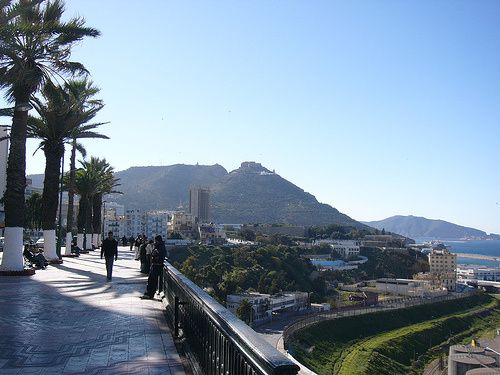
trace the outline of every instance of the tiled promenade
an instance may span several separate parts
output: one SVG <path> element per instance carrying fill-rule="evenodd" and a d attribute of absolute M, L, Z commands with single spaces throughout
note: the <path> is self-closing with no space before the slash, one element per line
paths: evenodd
<path fill-rule="evenodd" d="M 0 374 L 171 374 L 182 375 L 184 371 L 169 329 L 166 325 L 161 302 L 140 299 L 146 284 L 146 277 L 138 272 L 139 263 L 133 260 L 132 253 L 126 248 L 120 246 L 118 259 L 115 263 L 112 282 L 106 282 L 105 265 L 98 250 L 75 258 L 64 258 L 64 264 L 51 266 L 44 270 L 37 270 L 36 275 L 29 277 L 0 277 Z"/>

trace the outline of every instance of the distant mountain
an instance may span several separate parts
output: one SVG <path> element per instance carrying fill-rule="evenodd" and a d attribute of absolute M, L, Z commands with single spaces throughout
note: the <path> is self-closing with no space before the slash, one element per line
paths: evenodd
<path fill-rule="evenodd" d="M 227 174 L 227 170 L 218 164 L 210 166 L 175 164 L 177 165 L 165 166 L 134 167 L 115 173 L 116 177 L 120 179 L 117 189 L 123 193 L 123 195 L 115 195 L 111 199 L 121 204 L 125 205 L 127 209 L 140 209 L 144 210 L 157 209 L 176 209 L 180 206 L 188 209 L 189 199 L 189 190 L 191 186 L 211 186 Z"/>
<path fill-rule="evenodd" d="M 383 220 L 378 221 L 362 222 L 365 224 L 380 230 L 384 229 L 388 231 L 412 238 L 425 237 L 440 239 L 458 239 L 471 238 L 484 239 L 490 237 L 486 232 L 476 229 L 458 225 L 441 220 L 433 220 L 422 217 L 408 216 L 401 216 L 397 215 Z"/>
<path fill-rule="evenodd" d="M 276 223 L 302 225 L 338 224 L 363 228 L 367 227 L 328 205 L 320 203 L 311 195 L 275 173 L 254 162 L 243 162 L 241 167 L 229 173 L 220 165 L 205 166 L 180 164 L 169 166 L 134 167 L 116 173 L 121 185 L 117 189 L 124 193 L 123 195 L 114 195 L 106 199 L 125 205 L 127 209 L 166 209 L 173 210 L 182 207 L 188 209 L 188 194 L 190 186 L 201 186 L 210 188 L 211 217 L 215 222 L 224 223 Z M 33 184 L 40 187 L 43 182 L 43 175 L 33 175 Z"/>

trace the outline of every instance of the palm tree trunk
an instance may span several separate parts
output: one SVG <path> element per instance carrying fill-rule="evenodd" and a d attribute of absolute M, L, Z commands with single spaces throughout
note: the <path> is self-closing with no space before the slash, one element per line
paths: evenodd
<path fill-rule="evenodd" d="M 85 196 L 80 196 L 77 219 L 77 245 L 81 250 L 85 250 L 84 245 L 85 217 L 88 204 L 88 198 Z"/>
<path fill-rule="evenodd" d="M 74 187 L 75 181 L 76 159 L 76 139 L 73 139 L 70 160 L 69 182 L 68 187 L 68 200 L 67 223 L 67 232 L 73 232 L 74 212 L 74 198 L 75 194 Z"/>
<path fill-rule="evenodd" d="M 49 260 L 54 260 L 58 259 L 56 251 L 56 235 L 55 231 L 59 196 L 60 169 L 61 161 L 64 150 L 63 144 L 55 144 L 45 143 L 44 150 L 46 162 L 44 183 L 42 199 L 42 228 L 44 232 L 44 256 Z"/>
<path fill-rule="evenodd" d="M 92 234 L 92 215 L 93 197 L 88 198 L 88 204 L 86 205 L 85 216 L 85 232 L 86 240 L 85 238 L 86 245 L 86 249 L 84 250 L 91 250 L 92 248 L 92 240 L 91 242 Z"/>
<path fill-rule="evenodd" d="M 93 217 L 92 219 L 93 233 L 97 238 L 95 242 L 97 242 L 97 247 L 99 244 L 99 239 L 101 234 L 102 218 L 101 212 L 102 208 L 102 194 L 99 193 L 94 196 L 93 203 Z"/>
<path fill-rule="evenodd" d="M 67 255 L 71 254 L 71 244 L 72 243 L 67 241 L 72 241 L 73 234 L 74 218 L 74 198 L 75 194 L 74 189 L 75 180 L 76 160 L 76 138 L 73 138 L 70 160 L 69 180 L 68 187 L 68 202 L 67 221 L 67 225 L 66 232 L 67 230 L 66 241 L 66 250 L 65 254 Z"/>
<path fill-rule="evenodd" d="M 2 261 L 0 269 L 8 271 L 22 271 L 24 267 L 23 254 L 23 234 L 25 215 L 25 196 L 26 178 L 25 174 L 26 166 L 26 143 L 28 111 L 15 110 L 10 137 L 10 146 L 7 167 L 7 176 L 6 191 L 4 195 L 5 217 L 5 241 Z M 22 97 L 16 98 L 16 106 L 22 103 L 28 103 L 30 94 L 29 93 Z"/>

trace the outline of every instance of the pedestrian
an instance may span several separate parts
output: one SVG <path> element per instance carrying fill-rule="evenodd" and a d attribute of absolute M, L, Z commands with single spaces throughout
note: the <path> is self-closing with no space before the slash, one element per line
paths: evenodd
<path fill-rule="evenodd" d="M 131 237 L 129 239 L 130 247 L 130 251 L 134 251 L 133 250 L 135 239 L 132 234 Z"/>
<path fill-rule="evenodd" d="M 145 294 L 139 298 L 143 299 L 153 299 L 158 287 L 158 281 L 163 272 L 163 263 L 166 256 L 166 248 L 161 235 L 156 235 L 154 243 L 154 248 L 151 255 L 151 266 L 146 289 Z M 161 284 L 159 287 L 160 292 L 163 289 Z"/>
<path fill-rule="evenodd" d="M 109 230 L 108 236 L 103 242 L 101 248 L 101 259 L 105 257 L 106 268 L 107 274 L 107 281 L 111 281 L 112 277 L 113 261 L 117 260 L 118 254 L 118 243 L 113 237 L 113 232 Z"/>
<path fill-rule="evenodd" d="M 135 260 L 139 260 L 140 258 L 140 246 L 142 242 L 142 238 L 139 234 L 135 240 L 134 245 L 135 254 L 134 258 Z"/>
<path fill-rule="evenodd" d="M 149 274 L 150 268 L 148 265 L 146 251 L 147 242 L 147 238 L 143 238 L 141 243 L 139 252 L 140 256 L 139 255 L 140 261 L 140 272 L 145 274 Z"/>
<path fill-rule="evenodd" d="M 122 240 L 122 244 L 123 246 L 127 246 L 127 239 L 125 235 L 124 235 L 121 240 Z"/>
<path fill-rule="evenodd" d="M 146 247 L 146 269 L 149 271 L 151 267 L 151 260 L 152 252 L 154 248 L 154 241 L 150 239 Z"/>

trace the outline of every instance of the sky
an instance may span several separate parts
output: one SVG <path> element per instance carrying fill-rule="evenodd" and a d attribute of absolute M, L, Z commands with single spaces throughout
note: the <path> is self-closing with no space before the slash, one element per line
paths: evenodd
<path fill-rule="evenodd" d="M 471 1 L 397 1 L 389 0 L 343 1 L 243 0 L 197 1 L 67 0 L 67 15 L 82 15 L 89 25 L 102 31 L 102 37 L 85 41 L 75 48 L 72 57 L 87 67 L 106 105 L 96 120 L 111 122 L 100 129 L 112 139 L 84 141 L 90 156 L 105 157 L 117 171 L 134 166 L 186 164 L 221 165 L 231 172 L 244 161 L 255 161 L 358 221 L 380 220 L 395 215 L 413 215 L 442 220 L 500 234 L 500 125 L 500 2 L 495 0 Z M 29 140 L 27 174 L 44 172 L 43 153 L 32 154 L 38 143 Z"/>

